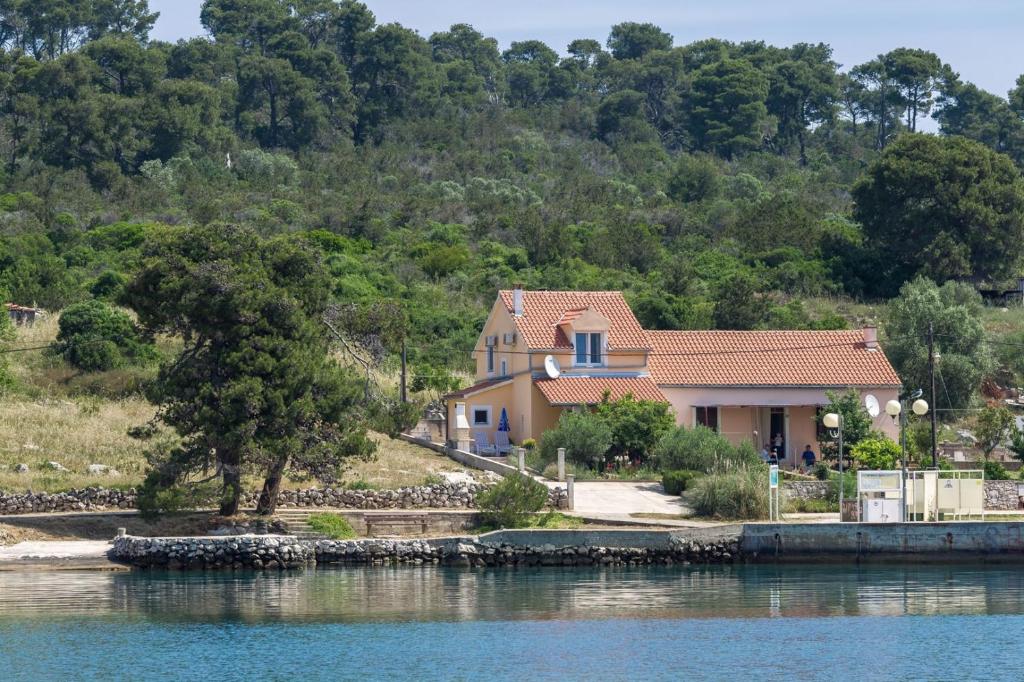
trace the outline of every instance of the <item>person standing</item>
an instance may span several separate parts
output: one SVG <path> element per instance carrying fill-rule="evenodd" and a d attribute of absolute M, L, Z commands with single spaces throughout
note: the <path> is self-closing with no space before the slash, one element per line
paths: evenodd
<path fill-rule="evenodd" d="M 774 437 L 773 442 L 775 451 L 779 460 L 786 458 L 785 457 L 785 453 L 783 448 L 784 444 L 783 434 L 777 433 Z"/>
<path fill-rule="evenodd" d="M 805 473 L 809 473 L 814 467 L 816 460 L 816 456 L 809 443 L 807 444 L 804 451 L 801 456 L 803 460 L 804 464 Z"/>

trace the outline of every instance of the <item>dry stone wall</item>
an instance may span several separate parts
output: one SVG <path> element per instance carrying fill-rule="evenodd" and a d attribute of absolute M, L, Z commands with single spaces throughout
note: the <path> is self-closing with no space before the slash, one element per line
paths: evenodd
<path fill-rule="evenodd" d="M 278 507 L 289 508 L 319 507 L 372 510 L 385 509 L 475 509 L 478 495 L 489 487 L 480 483 L 443 483 L 427 486 L 412 487 L 395 490 L 355 490 L 330 488 L 282 491 L 278 498 Z M 88 488 L 60 493 L 0 493 L 0 515 L 49 512 L 98 511 L 136 508 L 137 496 L 135 489 L 121 490 L 98 488 Z M 567 508 L 567 492 L 563 487 L 549 491 L 548 505 L 555 508 Z M 255 507 L 259 495 L 256 491 L 243 496 L 242 507 Z"/>

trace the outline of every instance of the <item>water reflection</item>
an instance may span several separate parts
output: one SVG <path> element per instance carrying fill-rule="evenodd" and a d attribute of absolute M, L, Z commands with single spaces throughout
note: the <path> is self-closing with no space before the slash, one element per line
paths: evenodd
<path fill-rule="evenodd" d="M 102 573 L 94 572 L 0 573 L 0 620 L 30 617 L 55 618 L 114 617 L 158 622 L 353 622 L 549 620 L 676 618 L 731 618 L 1007 614 L 1024 614 L 1024 573 L 1009 567 L 936 567 L 762 566 L 725 567 L 489 570 L 485 571 L 413 567 L 324 569 L 293 573 Z"/>

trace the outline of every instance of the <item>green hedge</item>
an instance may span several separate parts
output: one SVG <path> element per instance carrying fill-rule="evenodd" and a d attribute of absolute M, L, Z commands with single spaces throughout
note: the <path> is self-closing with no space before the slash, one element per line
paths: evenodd
<path fill-rule="evenodd" d="M 673 470 L 662 473 L 662 485 L 666 494 L 674 495 L 678 495 L 685 491 L 692 481 L 703 474 L 700 472 L 689 470 Z"/>

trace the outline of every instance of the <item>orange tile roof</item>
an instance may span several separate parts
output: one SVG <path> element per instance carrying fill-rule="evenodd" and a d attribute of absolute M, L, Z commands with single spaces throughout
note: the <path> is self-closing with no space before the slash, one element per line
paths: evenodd
<path fill-rule="evenodd" d="M 497 377 L 479 382 L 466 388 L 444 395 L 442 399 L 449 399 L 462 398 L 472 394 L 486 390 L 492 387 L 507 383 L 511 381 L 511 377 Z"/>
<path fill-rule="evenodd" d="M 658 385 L 707 386 L 901 386 L 901 381 L 881 349 L 871 350 L 865 347 L 863 330 L 837 331 L 649 331 L 648 335 L 653 349 L 648 361 L 649 371 Z"/>
<path fill-rule="evenodd" d="M 556 379 L 535 379 L 534 384 L 551 405 L 568 405 L 595 404 L 601 401 L 605 391 L 609 391 L 611 400 L 617 400 L 630 393 L 634 399 L 662 402 L 668 401 L 650 377 L 593 377 L 563 376 Z"/>
<path fill-rule="evenodd" d="M 617 291 L 539 291 L 523 290 L 523 316 L 514 319 L 518 331 L 528 348 L 541 350 L 571 348 L 570 341 L 558 326 L 568 312 L 583 311 L 590 306 L 609 320 L 608 344 L 611 350 L 645 350 L 649 348 L 649 339 L 621 293 Z M 513 290 L 502 290 L 498 293 L 509 314 L 513 312 Z"/>

